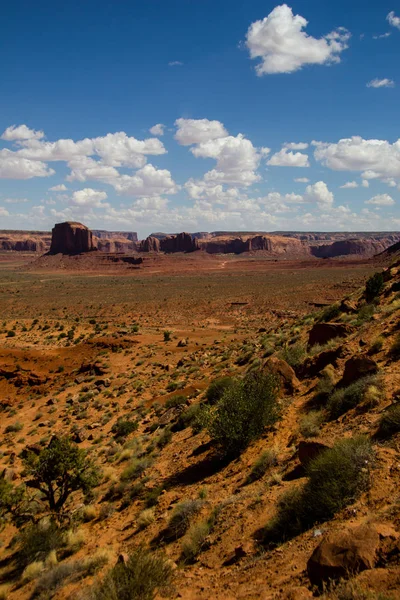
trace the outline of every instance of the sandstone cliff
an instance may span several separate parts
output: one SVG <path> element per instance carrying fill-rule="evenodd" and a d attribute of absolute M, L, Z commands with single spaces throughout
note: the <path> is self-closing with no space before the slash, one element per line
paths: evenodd
<path fill-rule="evenodd" d="M 56 254 L 60 253 L 65 254 L 79 254 L 85 252 L 89 252 L 96 249 L 93 242 L 93 234 L 88 228 L 80 223 L 74 222 L 65 222 L 56 224 L 52 231 L 52 239 L 49 254 Z"/>

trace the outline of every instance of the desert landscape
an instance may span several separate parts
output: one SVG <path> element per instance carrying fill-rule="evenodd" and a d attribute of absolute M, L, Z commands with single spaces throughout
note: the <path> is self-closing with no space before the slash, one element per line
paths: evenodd
<path fill-rule="evenodd" d="M 0 506 L 2 519 L 1 594 L 10 599 L 123 598 L 123 576 L 133 559 L 138 570 L 129 583 L 138 598 L 166 597 L 190 600 L 255 598 L 397 598 L 400 585 L 399 488 L 399 338 L 398 327 L 400 280 L 399 244 L 382 243 L 377 256 L 354 254 L 325 259 L 290 253 L 282 258 L 279 235 L 278 250 L 208 253 L 192 246 L 198 238 L 185 233 L 167 239 L 187 241 L 188 250 L 172 252 L 156 249 L 107 252 L 95 248 L 96 235 L 80 223 L 64 223 L 54 227 L 47 254 L 14 249 L 0 253 L 0 392 L 2 416 Z M 82 464 L 78 482 L 75 463 L 62 464 L 66 456 Z M 216 238 L 228 244 L 238 236 L 219 234 Z M 26 233 L 12 232 L 9 237 L 23 239 Z M 308 244 L 313 234 L 303 235 Z"/>

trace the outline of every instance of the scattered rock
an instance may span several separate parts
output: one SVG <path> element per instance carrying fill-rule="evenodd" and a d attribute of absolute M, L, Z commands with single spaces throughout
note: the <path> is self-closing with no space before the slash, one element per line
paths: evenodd
<path fill-rule="evenodd" d="M 351 332 L 351 328 L 347 324 L 339 323 L 315 323 L 309 333 L 309 337 L 308 344 L 311 347 L 318 344 L 322 346 L 331 340 L 337 338 L 344 338 Z"/>
<path fill-rule="evenodd" d="M 310 580 L 313 585 L 321 586 L 325 582 L 349 577 L 349 575 L 374 567 L 377 559 L 376 555 L 379 544 L 379 534 L 373 526 L 363 525 L 356 528 L 330 534 L 325 538 L 321 542 L 314 551 L 307 564 L 307 572 Z"/>
<path fill-rule="evenodd" d="M 376 374 L 378 371 L 378 365 L 373 359 L 365 355 L 357 355 L 350 358 L 345 364 L 344 373 L 342 379 L 338 382 L 338 387 L 346 387 L 363 377 Z"/>
<path fill-rule="evenodd" d="M 178 342 L 177 347 L 186 347 L 188 344 L 187 339 L 184 338 L 182 339 Z"/>
<path fill-rule="evenodd" d="M 2 479 L 9 482 L 13 481 L 17 479 L 17 475 L 14 469 L 9 468 L 5 468 L 2 472 L 1 475 L 1 479 Z"/>
<path fill-rule="evenodd" d="M 335 349 L 322 352 L 305 360 L 303 364 L 296 370 L 298 376 L 301 378 L 315 377 L 324 369 L 329 365 L 337 366 L 337 360 L 343 356 L 345 352 L 344 346 L 342 345 Z"/>
<path fill-rule="evenodd" d="M 297 390 L 300 385 L 295 373 L 291 366 L 285 361 L 274 356 L 268 358 L 264 364 L 264 368 L 270 372 L 277 375 L 280 380 L 282 389 L 288 393 L 293 394 Z"/>

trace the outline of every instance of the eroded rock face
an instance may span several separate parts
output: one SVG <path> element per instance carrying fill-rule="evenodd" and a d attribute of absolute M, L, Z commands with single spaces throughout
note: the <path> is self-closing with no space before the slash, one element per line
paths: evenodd
<path fill-rule="evenodd" d="M 168 253 L 181 252 L 192 252 L 200 248 L 199 247 L 197 239 L 193 238 L 190 234 L 184 232 L 174 236 L 168 236 L 160 240 L 160 247 L 161 251 Z"/>
<path fill-rule="evenodd" d="M 338 385 L 338 387 L 347 387 L 356 381 L 364 377 L 375 375 L 378 371 L 378 365 L 373 359 L 365 355 L 358 355 L 350 358 L 345 364 L 343 376 Z"/>
<path fill-rule="evenodd" d="M 331 340 L 337 338 L 344 338 L 350 333 L 351 329 L 348 325 L 341 323 L 316 323 L 310 331 L 308 343 L 310 347 L 318 344 L 322 346 Z"/>
<path fill-rule="evenodd" d="M 307 570 L 309 578 L 312 584 L 320 586 L 325 582 L 346 578 L 350 575 L 364 570 L 374 568 L 376 561 L 376 555 L 379 544 L 379 534 L 373 526 L 364 525 L 359 527 L 340 532 L 336 532 L 329 535 L 323 540 L 314 551 L 307 564 Z"/>
<path fill-rule="evenodd" d="M 85 226 L 80 223 L 74 222 L 57 223 L 52 230 L 52 238 L 50 250 L 50 254 L 56 254 L 60 253 L 69 255 L 78 254 L 91 251 L 96 249 L 94 245 L 92 232 Z"/>
<path fill-rule="evenodd" d="M 160 250 L 160 240 L 157 238 L 152 236 L 148 236 L 147 238 L 140 243 L 140 251 L 143 252 L 159 252 Z"/>
<path fill-rule="evenodd" d="M 282 390 L 292 395 L 299 386 L 299 382 L 292 367 L 285 361 L 276 357 L 269 357 L 264 364 L 264 369 L 272 373 L 278 377 L 280 381 Z"/>

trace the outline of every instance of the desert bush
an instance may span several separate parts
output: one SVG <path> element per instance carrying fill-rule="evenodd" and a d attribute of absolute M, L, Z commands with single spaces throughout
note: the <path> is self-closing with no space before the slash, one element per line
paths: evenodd
<path fill-rule="evenodd" d="M 349 410 L 356 407 L 364 400 L 369 387 L 375 387 L 379 394 L 379 390 L 380 382 L 376 376 L 369 376 L 362 378 L 345 388 L 336 389 L 329 398 L 327 405 L 328 414 L 331 419 L 335 419 L 337 418 Z"/>
<path fill-rule="evenodd" d="M 273 374 L 266 374 L 261 371 L 255 371 L 246 375 L 244 379 L 236 382 L 226 390 L 215 406 L 205 411 L 203 416 L 210 435 L 213 441 L 225 455 L 236 455 L 246 448 L 250 442 L 260 437 L 266 426 L 274 424 L 279 416 L 279 406 L 277 402 L 278 381 Z"/>
<path fill-rule="evenodd" d="M 44 568 L 44 563 L 41 561 L 35 561 L 27 566 L 24 570 L 21 577 L 22 582 L 25 583 L 29 582 L 35 579 L 43 572 Z"/>
<path fill-rule="evenodd" d="M 14 330 L 10 330 L 8 331 L 7 332 L 7 337 L 14 337 L 16 336 L 16 332 Z"/>
<path fill-rule="evenodd" d="M 148 490 L 148 491 L 144 499 L 145 505 L 145 506 L 149 508 L 154 506 L 157 504 L 159 497 L 161 494 L 164 488 L 162 486 L 158 486 Z"/>
<path fill-rule="evenodd" d="M 85 543 L 85 535 L 82 529 L 71 529 L 66 531 L 64 535 L 64 542 L 66 553 L 69 555 L 76 553 Z"/>
<path fill-rule="evenodd" d="M 383 289 L 384 285 L 384 279 L 382 273 L 377 272 L 368 279 L 366 283 L 365 294 L 368 301 L 371 301 L 379 295 Z"/>
<path fill-rule="evenodd" d="M 306 415 L 301 418 L 299 428 L 301 435 L 306 438 L 310 438 L 318 436 L 320 431 L 320 427 L 324 420 L 324 412 L 320 410 L 311 411 Z"/>
<path fill-rule="evenodd" d="M 137 525 L 139 529 L 144 529 L 156 520 L 155 519 L 154 511 L 152 508 L 148 508 L 141 511 L 141 512 L 138 516 L 137 521 Z"/>
<path fill-rule="evenodd" d="M 94 587 L 92 595 L 93 600 L 153 600 L 155 596 L 155 591 L 159 588 L 165 588 L 170 583 L 172 576 L 172 567 L 163 557 L 151 553 L 143 548 L 139 548 L 130 554 L 127 564 L 121 563 L 117 563 L 105 577 L 101 583 Z"/>
<path fill-rule="evenodd" d="M 40 561 L 44 561 L 51 551 L 61 549 L 64 545 L 64 540 L 62 532 L 58 526 L 52 521 L 43 521 L 36 524 L 32 524 L 24 528 L 20 533 L 18 537 L 18 546 L 17 561 L 18 565 L 21 569 L 25 568 L 32 563 Z"/>
<path fill-rule="evenodd" d="M 123 418 L 119 418 L 113 426 L 111 430 L 113 434 L 115 439 L 120 440 L 125 438 L 132 432 L 137 430 L 138 426 L 137 422 L 129 420 Z"/>
<path fill-rule="evenodd" d="M 381 351 L 383 346 L 384 340 L 384 338 L 380 336 L 378 336 L 372 343 L 369 352 L 369 354 L 375 354 L 380 351 Z"/>
<path fill-rule="evenodd" d="M 390 349 L 390 353 L 392 357 L 396 359 L 400 358 L 400 334 L 399 334 L 397 335 L 396 335 L 395 339 Z"/>
<path fill-rule="evenodd" d="M 307 355 L 307 351 L 303 344 L 298 342 L 298 343 L 284 347 L 280 353 L 280 357 L 288 363 L 293 368 L 297 367 L 303 363 Z"/>
<path fill-rule="evenodd" d="M 88 457 L 85 451 L 81 449 L 67 437 L 54 437 L 46 448 L 42 449 L 38 456 L 31 451 L 24 461 L 26 474 L 32 478 L 26 484 L 41 491 L 51 511 L 60 512 L 72 493 L 79 490 L 87 495 L 100 481 L 100 475 L 98 470 Z"/>
<path fill-rule="evenodd" d="M 394 434 L 400 432 L 400 402 L 390 407 L 385 411 L 381 417 L 379 424 L 378 434 L 383 437 L 389 437 Z"/>
<path fill-rule="evenodd" d="M 181 553 L 181 558 L 183 561 L 188 563 L 193 562 L 203 549 L 206 543 L 206 539 L 211 530 L 210 521 L 202 521 L 191 526 L 189 529 L 182 542 Z"/>
<path fill-rule="evenodd" d="M 197 514 L 203 505 L 203 501 L 199 499 L 195 500 L 186 500 L 178 504 L 173 511 L 165 532 L 165 537 L 169 540 L 175 540 L 183 536 L 189 528 L 191 518 L 196 514 Z"/>
<path fill-rule="evenodd" d="M 281 496 L 279 500 L 276 515 L 267 525 L 262 534 L 262 541 L 267 545 L 280 543 L 297 535 L 314 525 L 331 519 L 336 513 L 355 500 L 363 490 L 367 488 L 369 481 L 369 467 L 372 457 L 372 446 L 367 438 L 361 436 L 338 441 L 334 447 L 326 450 L 309 463 L 307 468 L 308 482 L 302 486 L 296 486 Z"/>
<path fill-rule="evenodd" d="M 194 424 L 198 416 L 201 409 L 200 404 L 192 404 L 185 410 L 180 413 L 175 423 L 171 426 L 171 431 L 175 432 L 180 431 Z"/>
<path fill-rule="evenodd" d="M 277 464 L 276 453 L 272 450 L 266 450 L 261 454 L 252 467 L 252 468 L 245 480 L 245 485 L 249 484 L 255 481 L 260 479 L 266 473 L 268 469 Z"/>
<path fill-rule="evenodd" d="M 334 320 L 334 319 L 338 318 L 341 313 L 340 306 L 337 304 L 332 304 L 323 310 L 321 314 L 319 316 L 317 320 L 320 322 L 326 322 Z"/>
<path fill-rule="evenodd" d="M 161 433 L 158 437 L 156 441 L 156 446 L 160 449 L 164 447 L 171 441 L 172 437 L 172 432 L 170 428 L 171 427 L 166 427 Z"/>
<path fill-rule="evenodd" d="M 185 405 L 187 400 L 185 396 L 183 395 L 176 395 L 167 399 L 165 403 L 165 408 L 167 409 L 180 406 Z"/>
<path fill-rule="evenodd" d="M 14 423 L 9 425 L 5 428 L 4 433 L 15 433 L 21 431 L 23 428 L 23 424 L 18 421 Z"/>
<path fill-rule="evenodd" d="M 126 481 L 131 481 L 141 476 L 145 471 L 152 464 L 152 460 L 148 457 L 144 457 L 140 459 L 135 457 L 127 466 L 122 472 L 121 479 L 124 483 Z"/>
<path fill-rule="evenodd" d="M 367 590 L 361 586 L 357 581 L 345 581 L 341 580 L 336 586 L 333 581 L 331 586 L 327 586 L 331 589 L 321 596 L 321 600 L 394 600 L 394 596 L 389 596 L 385 594 L 373 591 Z"/>
<path fill-rule="evenodd" d="M 164 342 L 167 342 L 171 340 L 171 338 L 172 332 L 168 330 L 165 330 L 163 333 Z"/>
<path fill-rule="evenodd" d="M 0 587 L 0 600 L 7 600 L 9 596 L 10 588 L 10 586 L 6 584 L 1 584 Z"/>
<path fill-rule="evenodd" d="M 376 308 L 374 304 L 365 304 L 358 310 L 356 321 L 355 321 L 357 325 L 360 325 L 371 320 L 375 312 Z"/>

